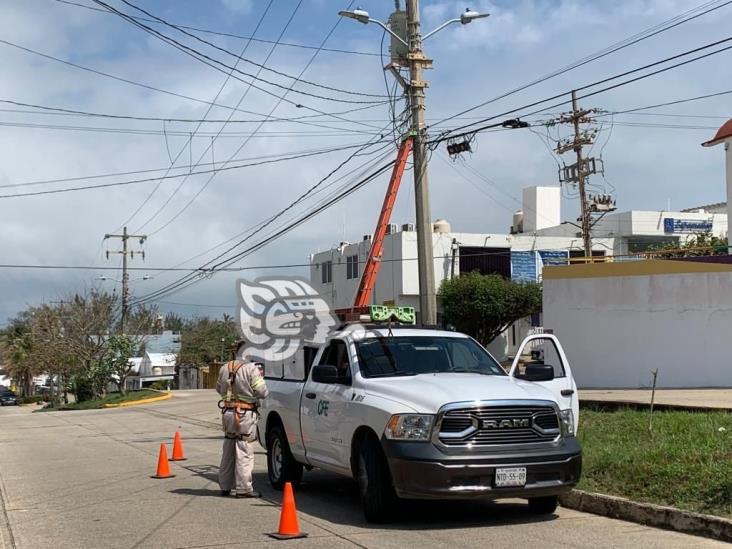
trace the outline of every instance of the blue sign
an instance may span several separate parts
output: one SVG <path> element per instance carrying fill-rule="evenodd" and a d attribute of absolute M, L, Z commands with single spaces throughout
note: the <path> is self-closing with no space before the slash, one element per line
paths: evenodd
<path fill-rule="evenodd" d="M 707 232 L 712 230 L 712 219 L 703 220 L 664 218 L 664 233 L 700 233 Z"/>
<path fill-rule="evenodd" d="M 563 266 L 568 264 L 569 253 L 568 250 L 539 250 L 539 258 L 543 266 L 554 266 L 558 265 Z"/>
<path fill-rule="evenodd" d="M 537 282 L 537 265 L 536 252 L 532 251 L 511 251 L 511 276 L 512 280 L 520 282 Z"/>

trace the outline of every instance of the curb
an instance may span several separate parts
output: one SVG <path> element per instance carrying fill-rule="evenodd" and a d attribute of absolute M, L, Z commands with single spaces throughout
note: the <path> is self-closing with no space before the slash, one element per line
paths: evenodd
<path fill-rule="evenodd" d="M 575 489 L 564 495 L 560 496 L 560 503 L 563 507 L 665 529 L 732 542 L 732 520 L 719 517 L 681 510 L 676 508 L 646 503 L 635 502 L 625 498 L 590 492 Z"/>
<path fill-rule="evenodd" d="M 615 410 L 627 408 L 646 410 L 650 409 L 650 403 L 627 400 L 618 400 L 584 399 L 580 397 L 579 403 L 581 407 L 588 408 L 595 408 L 607 410 Z M 732 412 L 732 407 L 713 407 L 698 405 L 668 404 L 661 403 L 654 403 L 654 410 L 698 412 Z"/>
<path fill-rule="evenodd" d="M 111 408 L 116 408 L 127 407 L 144 404 L 156 402 L 166 400 L 172 398 L 172 392 L 167 392 L 158 396 L 132 401 L 119 403 L 105 404 L 103 406 L 104 409 Z"/>

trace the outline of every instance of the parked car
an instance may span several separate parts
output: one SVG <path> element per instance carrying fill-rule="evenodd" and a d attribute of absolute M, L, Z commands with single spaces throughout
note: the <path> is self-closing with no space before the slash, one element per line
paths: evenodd
<path fill-rule="evenodd" d="M 7 390 L 0 391 L 0 406 L 19 405 L 17 398 L 14 392 Z"/>
<path fill-rule="evenodd" d="M 268 455 L 268 474 L 272 486 L 280 490 L 286 482 L 300 483 L 304 468 L 318 467 L 357 480 L 367 520 L 388 520 L 398 499 L 526 498 L 535 513 L 553 513 L 560 495 L 570 490 L 579 480 L 581 469 L 581 449 L 576 436 L 579 409 L 577 391 L 566 356 L 554 335 L 531 335 L 523 342 L 508 374 L 480 343 L 461 333 L 401 326 L 368 326 L 335 332 L 321 349 L 304 347 L 294 359 L 264 365 L 270 394 L 261 408 L 258 428 Z"/>

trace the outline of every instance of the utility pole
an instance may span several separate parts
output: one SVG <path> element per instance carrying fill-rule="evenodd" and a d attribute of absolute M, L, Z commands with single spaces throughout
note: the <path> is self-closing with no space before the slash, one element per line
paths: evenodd
<path fill-rule="evenodd" d="M 582 167 L 583 163 L 582 152 L 582 142 L 580 132 L 580 119 L 577 105 L 576 92 L 572 89 L 572 101 L 573 121 L 575 136 L 575 148 L 578 168 L 578 184 L 580 197 L 581 213 L 581 228 L 584 245 L 584 253 L 586 258 L 592 258 L 592 247 L 590 229 L 589 214 L 585 184 L 585 175 Z"/>
<path fill-rule="evenodd" d="M 107 250 L 106 255 L 108 260 L 110 254 L 117 254 L 122 255 L 122 304 L 121 327 L 121 331 L 124 335 L 128 310 L 129 288 L 129 279 L 127 261 L 128 255 L 133 260 L 135 253 L 139 254 L 144 261 L 145 255 L 144 250 L 135 251 L 133 250 L 128 250 L 128 239 L 133 238 L 139 239 L 139 244 L 142 245 L 148 237 L 145 235 L 136 235 L 128 234 L 127 227 L 123 227 L 123 234 L 105 234 L 104 239 L 114 238 L 118 238 L 122 240 L 122 250 L 112 251 Z"/>
<path fill-rule="evenodd" d="M 427 150 L 425 130 L 425 89 L 428 84 L 423 79 L 423 70 L 432 66 L 432 61 L 426 58 L 423 52 L 420 25 L 419 0 L 406 0 L 408 59 L 410 78 L 408 90 L 411 114 L 411 128 L 414 142 L 413 155 L 413 163 L 416 209 L 416 226 L 421 320 L 424 325 L 433 325 L 437 324 L 431 213 L 429 198 L 429 184 L 427 168 Z"/>
<path fill-rule="evenodd" d="M 592 212 L 600 212 L 604 213 L 615 209 L 613 200 L 608 195 L 588 197 L 586 188 L 589 176 L 598 172 L 602 173 L 602 163 L 600 159 L 583 157 L 583 145 L 592 145 L 597 135 L 597 130 L 593 128 L 586 130 L 581 129 L 581 124 L 593 123 L 593 119 L 589 115 L 599 111 L 595 109 L 580 109 L 577 104 L 576 91 L 571 92 L 572 100 L 572 112 L 561 115 L 558 120 L 551 121 L 548 125 L 561 124 L 571 124 L 573 128 L 573 136 L 559 141 L 555 149 L 557 154 L 563 154 L 574 150 L 576 157 L 576 162 L 560 169 L 559 176 L 560 183 L 577 184 L 579 192 L 581 214 L 579 219 L 585 259 L 592 261 L 592 246 L 591 235 L 592 221 L 591 216 Z"/>

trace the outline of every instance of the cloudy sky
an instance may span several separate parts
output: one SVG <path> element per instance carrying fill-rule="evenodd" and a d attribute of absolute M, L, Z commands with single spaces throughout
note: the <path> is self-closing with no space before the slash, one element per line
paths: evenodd
<path fill-rule="evenodd" d="M 125 222 L 131 232 L 148 235 L 145 261 L 134 258 L 132 294 L 142 297 L 186 273 L 157 271 L 161 267 L 199 267 L 240 240 L 346 160 L 356 149 L 327 151 L 388 138 L 390 113 L 379 51 L 382 37 L 379 27 L 342 20 L 312 61 L 316 50 L 271 42 L 319 46 L 338 21 L 337 11 L 348 6 L 344 0 L 275 0 L 255 0 L 136 0 L 132 3 L 172 23 L 260 40 L 190 31 L 246 58 L 236 68 L 256 76 L 262 63 L 280 73 L 262 69 L 254 88 L 248 77 L 220 65 L 218 71 L 111 13 L 93 0 L 0 0 L 1 100 L 81 111 L 158 119 L 135 120 L 54 113 L 6 102 L 0 104 L 0 264 L 119 267 L 119 255 L 106 260 L 104 251 L 117 249 L 119 241 L 103 241 L 104 234 L 118 232 Z M 441 124 L 436 123 L 701 5 L 701 0 L 590 0 L 474 1 L 470 7 L 493 15 L 467 26 L 453 25 L 425 43 L 435 69 L 429 72 L 428 115 L 432 134 L 507 111 L 728 36 L 732 15 L 731 4 L 647 40 Z M 724 200 L 722 151 L 699 147 L 732 112 L 730 95 L 631 114 L 604 117 L 593 153 L 604 158 L 607 179 L 593 178 L 595 190 L 613 191 L 620 210 L 680 208 Z M 430 168 L 433 218 L 446 217 L 459 232 L 506 232 L 524 186 L 556 183 L 557 162 L 542 140 L 546 128 L 486 133 L 475 138 L 474 153 L 455 163 L 447 160 L 442 146 L 433 153 Z M 373 231 L 387 177 L 383 176 L 288 234 L 234 264 L 245 267 L 307 263 L 309 254 Z M 732 79 L 732 50 L 584 100 L 583 106 L 622 110 L 729 90 Z M 0 325 L 24 307 L 96 286 L 113 290 L 120 271 L 15 269 L 0 267 Z M 325 184 L 238 249 L 244 249 L 310 209 L 361 174 L 394 158 L 394 147 L 385 141 L 363 150 Z M 221 273 L 161 300 L 160 309 L 196 314 L 221 314 L 234 299 L 234 273 Z M 422 7 L 425 31 L 464 10 L 464 2 L 425 0 Z M 237 59 L 163 25 L 144 24 L 231 67 Z M 392 219 L 400 224 L 414 220 L 413 192 L 408 174 Z M 83 191 L 10 198 L 6 195 L 144 179 L 153 180 Z M 316 155 L 273 163 L 162 180 L 156 177 L 202 171 L 308 153 Z M 385 20 L 395 4 L 390 0 L 360 0 L 373 17 Z M 568 195 L 563 204 L 563 218 L 576 219 L 578 202 Z M 104 1 L 124 14 L 144 15 L 120 0 Z M 121 175 L 18 186 L 26 183 L 111 174 Z M 220 122 L 202 124 L 159 120 L 204 118 Z M 308 66 L 301 78 L 336 90 L 292 82 Z M 272 112 L 272 118 L 304 117 L 297 121 L 261 121 Z M 551 114 L 536 114 L 526 120 L 547 121 Z M 335 118 L 321 114 L 361 109 Z M 276 272 L 306 274 L 303 267 Z M 265 273 L 253 268 L 246 277 Z M 114 76 L 105 76 L 61 61 Z"/>

